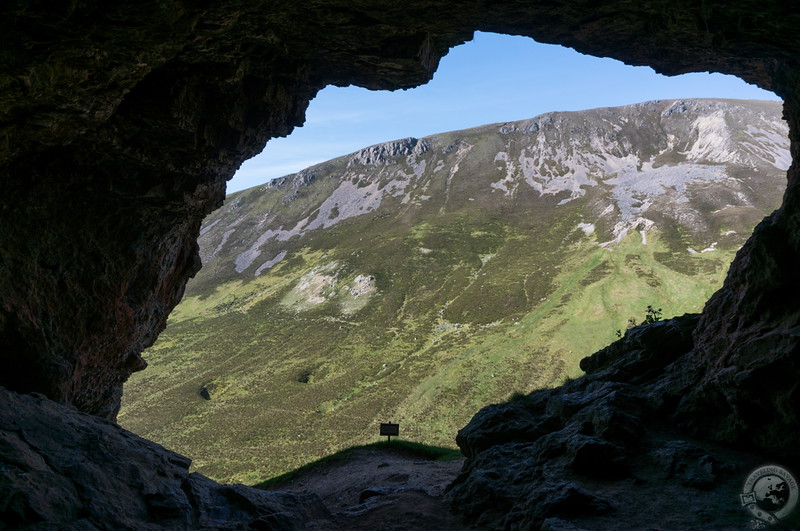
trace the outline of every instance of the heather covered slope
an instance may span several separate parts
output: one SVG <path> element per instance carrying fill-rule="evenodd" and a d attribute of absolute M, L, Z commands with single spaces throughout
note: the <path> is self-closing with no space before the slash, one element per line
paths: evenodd
<path fill-rule="evenodd" d="M 193 457 L 199 470 L 218 479 L 255 482 L 339 449 L 376 439 L 378 421 L 400 421 L 403 437 L 451 447 L 456 433 L 481 406 L 579 375 L 578 360 L 611 342 L 630 319 L 641 320 L 647 305 L 654 304 L 669 315 L 698 310 L 721 283 L 733 255 L 760 219 L 779 204 L 789 160 L 787 132 L 778 103 L 707 100 L 654 102 L 618 108 L 545 115 L 529 120 L 377 145 L 227 198 L 225 206 L 207 218 L 199 241 L 204 267 L 191 283 L 158 343 L 145 355 L 150 368 L 127 383 L 120 423 L 131 430 Z"/>

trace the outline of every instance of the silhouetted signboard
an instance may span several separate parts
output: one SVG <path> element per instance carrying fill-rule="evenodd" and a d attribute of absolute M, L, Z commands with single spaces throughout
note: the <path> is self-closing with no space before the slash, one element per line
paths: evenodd
<path fill-rule="evenodd" d="M 399 424 L 395 423 L 380 423 L 380 436 L 387 436 L 389 443 L 391 440 L 391 436 L 399 436 Z"/>

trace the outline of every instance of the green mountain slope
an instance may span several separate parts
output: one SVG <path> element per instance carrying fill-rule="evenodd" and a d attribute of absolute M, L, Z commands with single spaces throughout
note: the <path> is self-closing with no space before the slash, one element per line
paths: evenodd
<path fill-rule="evenodd" d="M 569 113 L 553 113 L 523 121 L 377 145 L 229 197 L 223 207 L 207 218 L 199 243 L 204 264 L 156 345 L 145 356 L 150 366 L 127 383 L 120 420 L 125 427 L 192 457 L 198 470 L 216 479 L 255 483 L 344 448 L 377 440 L 378 422 L 399 421 L 403 438 L 452 448 L 455 434 L 481 406 L 579 375 L 578 360 L 613 341 L 630 319 L 641 321 L 649 303 L 661 308 L 666 316 L 697 310 L 721 283 L 731 259 L 757 222 L 779 204 L 789 160 L 787 132 L 778 103 L 687 99 Z"/>

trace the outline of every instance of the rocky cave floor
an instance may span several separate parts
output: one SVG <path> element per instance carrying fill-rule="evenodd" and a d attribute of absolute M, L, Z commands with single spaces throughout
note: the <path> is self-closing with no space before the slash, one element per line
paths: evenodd
<path fill-rule="evenodd" d="M 456 530 L 466 528 L 459 518 L 450 512 L 443 498 L 445 489 L 457 476 L 463 465 L 464 459 L 445 461 L 432 461 L 413 456 L 401 450 L 397 451 L 385 448 L 359 448 L 347 454 L 346 458 L 332 462 L 326 462 L 303 472 L 284 483 L 274 486 L 270 490 L 317 495 L 325 508 L 313 515 L 313 520 L 306 524 L 307 529 L 329 530 L 418 529 Z"/>
<path fill-rule="evenodd" d="M 615 476 L 604 480 L 562 470 L 559 463 L 545 473 L 551 492 L 544 492 L 538 508 L 530 507 L 529 514 L 541 513 L 542 520 L 518 526 L 511 520 L 502 525 L 504 529 L 537 528 L 553 530 L 643 529 L 652 530 L 706 529 L 752 529 L 754 519 L 738 501 L 744 479 L 759 464 L 758 457 L 676 437 L 675 433 L 663 432 L 651 434 L 643 446 L 649 449 L 634 462 L 623 465 Z M 344 460 L 312 468 L 271 490 L 318 496 L 321 502 L 304 528 L 315 530 L 362 530 L 373 529 L 400 530 L 434 529 L 438 530 L 495 529 L 498 515 L 489 513 L 482 524 L 467 524 L 450 509 L 450 499 L 444 494 L 464 466 L 464 459 L 445 462 L 423 460 L 404 453 L 381 449 L 359 449 Z M 488 475 L 499 477 L 508 461 L 498 457 Z M 486 508 L 492 501 L 475 497 L 472 504 Z M 526 489 L 511 482 L 506 485 L 509 493 Z"/>

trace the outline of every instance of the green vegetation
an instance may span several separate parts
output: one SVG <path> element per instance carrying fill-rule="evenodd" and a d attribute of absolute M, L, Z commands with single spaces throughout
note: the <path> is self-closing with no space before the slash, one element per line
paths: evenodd
<path fill-rule="evenodd" d="M 646 311 L 645 318 L 641 324 L 651 324 L 660 321 L 662 318 L 662 308 L 655 309 L 652 305 L 648 305 Z"/>
<path fill-rule="evenodd" d="M 628 321 L 628 329 L 639 325 L 650 324 L 660 321 L 662 318 L 662 308 L 655 309 L 652 305 L 648 305 L 645 312 L 645 318 L 638 324 L 634 318 L 630 318 Z M 616 336 L 620 339 L 623 335 L 622 330 L 618 329 L 616 331 Z"/>
<path fill-rule="evenodd" d="M 188 295 L 157 344 L 146 354 L 150 369 L 134 376 L 126 387 L 126 406 L 119 420 L 136 431 L 192 457 L 198 471 L 220 480 L 255 483 L 374 437 L 379 419 L 395 419 L 409 437 L 427 444 L 453 448 L 454 434 L 481 406 L 506 399 L 512 391 L 529 392 L 580 375 L 579 360 L 614 340 L 612 331 L 630 318 L 629 310 L 659 299 L 668 312 L 698 311 L 722 279 L 731 250 L 705 254 L 701 259 L 716 265 L 689 277 L 671 270 L 654 257 L 666 248 L 652 232 L 645 247 L 637 233 L 610 248 L 599 248 L 594 238 L 582 237 L 565 246 L 554 248 L 562 239 L 534 227 L 526 230 L 507 223 L 455 220 L 371 244 L 375 252 L 353 255 L 353 248 L 299 249 L 305 260 L 277 265 L 271 275 L 247 282 L 235 281 L 218 286 L 210 296 Z M 344 312 L 345 288 L 360 271 L 373 274 L 378 289 L 357 312 Z M 326 302 L 310 304 L 296 287 L 315 275 L 328 275 Z M 535 256 L 538 245 L 551 245 L 549 254 Z M 653 275 L 660 279 L 658 286 L 649 281 Z M 426 255 L 419 248 L 436 249 Z"/>

